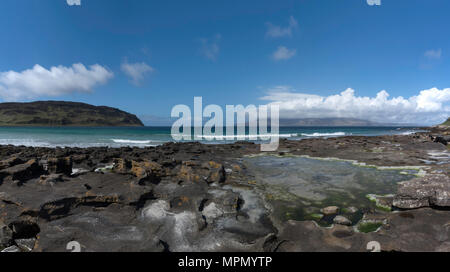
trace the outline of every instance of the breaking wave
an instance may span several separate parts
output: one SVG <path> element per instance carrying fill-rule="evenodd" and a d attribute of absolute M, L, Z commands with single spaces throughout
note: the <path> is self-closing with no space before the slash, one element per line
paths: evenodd
<path fill-rule="evenodd" d="M 344 132 L 335 132 L 333 133 L 310 133 L 312 134 L 303 133 L 300 135 L 307 137 L 328 137 L 339 136 L 343 136 L 348 135 Z"/>

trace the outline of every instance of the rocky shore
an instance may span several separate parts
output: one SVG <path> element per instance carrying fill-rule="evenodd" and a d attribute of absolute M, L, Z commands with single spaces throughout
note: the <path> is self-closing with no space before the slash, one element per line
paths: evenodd
<path fill-rule="evenodd" d="M 0 146 L 0 251 L 66 251 L 67 242 L 78 241 L 82 251 L 367 251 L 367 244 L 371 241 L 379 242 L 383 251 L 450 251 L 450 150 L 444 141 L 448 135 L 446 128 L 429 132 L 403 136 L 349 137 L 295 141 L 281 140 L 279 151 L 267 154 L 284 158 L 295 157 L 332 158 L 350 162 L 357 166 L 384 169 L 415 170 L 414 178 L 399 182 L 396 190 L 389 195 L 373 196 L 375 205 L 371 208 L 331 206 L 321 207 L 317 220 L 283 220 L 277 216 L 280 212 L 248 165 L 244 158 L 260 155 L 259 145 L 247 142 L 222 145 L 206 145 L 198 143 L 172 143 L 150 148 L 44 148 Z M 360 215 L 358 221 L 347 215 L 358 211 Z M 319 220 L 327 220 L 331 225 L 322 226 Z"/>

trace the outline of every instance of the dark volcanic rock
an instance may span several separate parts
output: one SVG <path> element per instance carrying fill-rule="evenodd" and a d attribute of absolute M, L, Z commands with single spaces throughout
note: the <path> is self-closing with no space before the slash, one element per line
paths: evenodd
<path fill-rule="evenodd" d="M 17 157 L 14 156 L 7 159 L 0 161 L 0 170 L 3 169 L 14 166 L 18 164 L 21 164 L 25 162 L 21 159 Z"/>
<path fill-rule="evenodd" d="M 27 162 L 23 164 L 16 165 L 2 170 L 0 171 L 0 175 L 8 176 L 9 177 L 14 181 L 18 181 L 22 182 L 41 175 L 43 173 L 43 169 L 41 165 L 39 165 L 37 161 L 34 159 L 32 159 Z"/>
<path fill-rule="evenodd" d="M 55 148 L 0 146 L 0 205 L 0 250 L 8 246 L 11 250 L 30 251 L 66 251 L 67 242 L 78 241 L 82 251 L 348 251 L 365 251 L 368 241 L 380 241 L 382 250 L 415 251 L 447 251 L 450 243 L 448 202 L 449 162 L 442 160 L 449 150 L 443 144 L 433 142 L 426 133 L 410 136 L 349 137 L 295 141 L 280 140 L 281 155 L 307 155 L 317 157 L 335 157 L 343 159 L 355 159 L 364 163 L 382 166 L 396 166 L 417 165 L 426 167 L 427 176 L 400 184 L 396 199 L 398 207 L 405 208 L 428 206 L 444 208 L 440 210 L 425 208 L 389 213 L 356 208 L 365 213 L 363 220 L 383 223 L 375 233 L 359 233 L 356 228 L 337 224 L 329 228 L 323 228 L 311 221 L 299 222 L 295 221 L 281 222 L 273 215 L 274 208 L 264 199 L 269 196 L 264 186 L 259 186 L 241 158 L 245 155 L 260 154 L 259 145 L 247 142 L 219 145 L 205 145 L 198 143 L 168 143 L 158 147 L 138 148 Z M 336 208 L 330 208 L 330 220 L 340 212 Z M 358 226 L 355 217 L 343 214 Z"/>
<path fill-rule="evenodd" d="M 59 157 L 57 158 L 48 158 L 44 167 L 49 173 L 62 174 L 70 175 L 72 172 L 72 165 L 73 167 L 72 158 L 70 157 Z"/>

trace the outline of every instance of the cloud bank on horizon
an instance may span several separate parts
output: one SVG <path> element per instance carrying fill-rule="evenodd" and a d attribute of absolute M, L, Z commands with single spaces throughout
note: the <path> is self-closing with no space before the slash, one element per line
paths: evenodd
<path fill-rule="evenodd" d="M 6 101 L 16 101 L 26 99 L 32 99 L 40 97 L 53 97 L 60 96 L 76 92 L 91 92 L 95 86 L 105 83 L 115 75 L 112 72 L 97 63 L 86 68 L 82 63 L 75 63 L 71 67 L 59 66 L 55 66 L 47 69 L 37 64 L 33 68 L 18 72 L 14 71 L 0 72 L 0 97 Z"/>
<path fill-rule="evenodd" d="M 426 124 L 434 124 L 439 123 L 446 119 L 450 114 L 450 88 L 442 89 L 433 88 L 420 91 L 418 95 L 412 96 L 408 98 L 400 97 L 389 98 L 389 94 L 386 90 L 379 91 L 375 97 L 364 97 L 355 95 L 355 90 L 349 88 L 338 94 L 327 96 L 322 96 L 297 92 L 289 86 L 279 86 L 269 90 L 267 95 L 259 99 L 270 101 L 269 104 L 275 104 L 280 106 L 280 117 L 285 118 L 322 118 L 331 117 L 354 118 L 363 119 L 383 123 L 403 123 Z"/>

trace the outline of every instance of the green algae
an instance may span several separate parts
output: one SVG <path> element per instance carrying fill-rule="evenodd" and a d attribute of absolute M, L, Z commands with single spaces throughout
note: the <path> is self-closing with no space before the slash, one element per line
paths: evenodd
<path fill-rule="evenodd" d="M 365 233 L 375 232 L 384 224 L 381 222 L 377 222 L 368 221 L 364 222 L 360 222 L 357 226 L 357 230 L 360 232 Z"/>
<path fill-rule="evenodd" d="M 329 206 L 337 206 L 341 208 L 340 214 L 345 216 L 352 221 L 354 225 L 362 219 L 364 210 L 375 209 L 388 212 L 392 208 L 382 203 L 377 203 L 377 199 L 369 199 L 366 195 L 377 195 L 384 196 L 396 192 L 398 182 L 414 178 L 418 171 L 415 167 L 382 167 L 357 164 L 353 161 L 345 160 L 319 159 L 302 156 L 259 155 L 244 157 L 244 162 L 249 172 L 253 175 L 252 180 L 256 181 L 256 186 L 262 191 L 266 201 L 273 207 L 274 216 L 282 221 L 293 220 L 303 221 L 312 220 L 323 226 L 329 226 L 332 222 L 333 217 L 321 215 L 320 209 Z M 343 207 L 356 207 L 358 211 L 353 213 Z"/>

